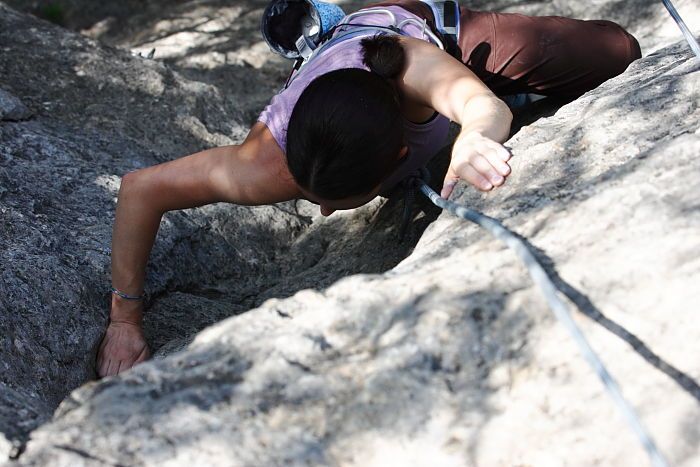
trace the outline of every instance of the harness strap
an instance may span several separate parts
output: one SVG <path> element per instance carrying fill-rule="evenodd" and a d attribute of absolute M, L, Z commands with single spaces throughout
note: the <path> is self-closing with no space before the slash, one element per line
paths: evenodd
<path fill-rule="evenodd" d="M 440 50 L 445 50 L 445 45 L 439 36 L 427 27 L 427 20 L 419 21 L 413 18 L 407 18 L 397 24 L 395 15 L 389 10 L 382 8 L 374 8 L 361 10 L 346 16 L 342 21 L 329 30 L 319 45 L 313 50 L 306 41 L 305 36 L 300 37 L 296 45 L 302 57 L 297 60 L 283 89 L 287 88 L 303 68 L 321 54 L 321 52 L 343 41 L 362 35 L 368 35 L 373 31 L 379 34 L 385 34 L 408 35 L 401 30 L 405 25 L 412 24 L 423 28 L 423 35 L 428 37 Z M 386 14 L 391 22 L 391 26 L 372 25 L 349 22 L 366 14 L 378 14 L 376 13 Z M 348 30 L 340 32 L 343 28 Z M 337 31 L 337 35 L 333 36 Z"/>
<path fill-rule="evenodd" d="M 458 41 L 460 30 L 460 12 L 458 3 L 453 0 L 419 0 L 423 3 L 429 6 L 433 13 L 436 29 L 447 38 L 451 39 L 456 44 Z"/>

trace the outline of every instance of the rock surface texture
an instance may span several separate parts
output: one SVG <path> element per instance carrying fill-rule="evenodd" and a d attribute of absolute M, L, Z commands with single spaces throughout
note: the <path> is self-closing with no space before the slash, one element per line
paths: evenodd
<path fill-rule="evenodd" d="M 212 81 L 203 82 L 204 71 L 137 57 L 0 5 L 0 110 L 17 101 L 26 108 L 25 117 L 0 120 L 0 455 L 16 457 L 8 466 L 186 465 L 448 465 L 646 465 L 646 455 L 511 250 L 477 227 L 442 213 L 421 203 L 408 242 L 396 242 L 401 203 L 376 200 L 361 209 L 321 219 L 307 203 L 288 203 L 265 207 L 211 206 L 165 216 L 149 269 L 150 306 L 145 331 L 158 357 L 116 377 L 94 382 L 93 362 L 108 316 L 109 246 L 115 198 L 122 173 L 215 145 L 240 143 L 263 98 L 244 94 L 252 84 L 233 79 L 219 86 L 224 74 L 257 78 L 266 93 L 275 88 L 281 66 L 273 60 L 214 67 Z M 576 318 L 673 466 L 700 465 L 700 327 L 696 324 L 700 305 L 700 178 L 700 63 L 680 41 L 636 61 L 625 73 L 518 132 L 507 144 L 513 150 L 513 173 L 505 187 L 484 196 L 461 186 L 452 198 L 495 217 L 528 240 L 571 303 Z M 621 2 L 598 2 L 614 10 Z"/>
<path fill-rule="evenodd" d="M 28 108 L 17 98 L 11 94 L 1 89 L 0 90 L 0 121 L 16 121 L 29 119 L 32 115 Z"/>
<path fill-rule="evenodd" d="M 28 432 L 47 419 L 62 399 L 73 389 L 94 378 L 95 353 L 107 323 L 111 229 L 121 174 L 210 147 L 241 142 L 254 118 L 245 116 L 235 101 L 251 85 L 233 79 L 226 97 L 213 85 L 185 78 L 160 62 L 139 58 L 0 5 L 0 109 L 12 117 L 0 120 L 0 433 L 21 448 Z M 286 297 L 305 287 L 328 286 L 340 277 L 359 272 L 376 273 L 391 268 L 407 255 L 422 229 L 437 215 L 437 210 L 415 221 L 414 241 L 396 245 L 396 221 L 402 205 L 377 201 L 359 211 L 321 223 L 312 222 L 317 210 L 302 202 L 259 207 L 218 205 L 166 215 L 152 256 L 148 279 L 151 311 L 145 318 L 145 331 L 152 349 L 163 355 L 186 344 L 196 332 L 228 316 L 253 308 L 269 297 Z M 273 94 L 275 85 L 241 64 L 229 68 L 230 77 L 247 72 L 250 79 L 261 79 L 259 94 Z M 335 261 L 340 254 L 349 256 L 346 261 Z"/>

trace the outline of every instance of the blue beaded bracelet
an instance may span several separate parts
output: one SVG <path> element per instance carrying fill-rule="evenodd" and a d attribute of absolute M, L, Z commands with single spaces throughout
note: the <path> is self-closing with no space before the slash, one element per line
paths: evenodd
<path fill-rule="evenodd" d="M 111 289 L 111 293 L 116 295 L 124 299 L 129 300 L 141 300 L 145 299 L 146 295 L 146 293 L 145 292 L 138 296 L 134 296 L 124 293 L 113 287 Z"/>

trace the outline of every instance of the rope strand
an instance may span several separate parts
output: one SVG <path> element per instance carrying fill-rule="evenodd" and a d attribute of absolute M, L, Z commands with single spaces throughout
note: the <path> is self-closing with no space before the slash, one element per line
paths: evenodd
<path fill-rule="evenodd" d="M 572 318 L 567 306 L 557 293 L 557 289 L 546 270 L 527 246 L 525 242 L 495 219 L 482 214 L 477 211 L 442 198 L 423 181 L 419 178 L 414 178 L 421 192 L 437 206 L 457 216 L 472 222 L 484 228 L 516 252 L 527 268 L 529 273 L 533 280 L 540 288 L 549 306 L 559 321 L 571 335 L 585 358 L 601 380 L 606 390 L 624 416 L 646 451 L 653 467 L 668 467 L 667 463 L 632 407 L 623 396 L 619 387 Z"/>
<path fill-rule="evenodd" d="M 662 0 L 664 5 L 680 29 L 689 45 L 691 49 L 695 54 L 700 59 L 700 46 L 695 38 L 691 32 L 670 0 Z"/>

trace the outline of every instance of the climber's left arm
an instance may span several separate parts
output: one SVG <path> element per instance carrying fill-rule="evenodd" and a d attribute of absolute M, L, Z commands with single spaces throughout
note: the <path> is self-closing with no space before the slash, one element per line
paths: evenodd
<path fill-rule="evenodd" d="M 501 145 L 508 137 L 513 116 L 506 104 L 495 96 L 489 88 L 463 64 L 445 52 L 424 41 L 403 36 L 400 40 L 407 60 L 399 82 L 399 86 L 403 96 L 413 102 L 436 110 L 441 114 L 460 124 L 462 129 L 454 145 L 451 162 L 441 195 L 447 198 L 458 179 L 463 179 L 484 192 L 503 184 L 510 171 L 508 163 L 510 152 Z"/>

